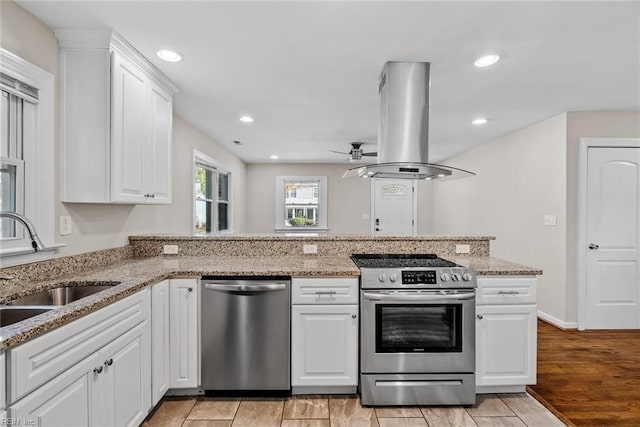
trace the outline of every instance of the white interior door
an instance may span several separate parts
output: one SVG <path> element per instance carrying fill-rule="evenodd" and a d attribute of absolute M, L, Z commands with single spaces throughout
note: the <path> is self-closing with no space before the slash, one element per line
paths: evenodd
<path fill-rule="evenodd" d="M 640 148 L 598 147 L 589 147 L 588 151 L 586 236 L 588 245 L 586 257 L 586 329 L 625 329 L 640 328 L 640 252 L 638 247 L 640 243 Z"/>
<path fill-rule="evenodd" d="M 377 235 L 411 235 L 416 233 L 415 219 L 417 206 L 415 189 L 416 181 L 412 180 L 402 180 L 372 179 L 372 234 Z"/>

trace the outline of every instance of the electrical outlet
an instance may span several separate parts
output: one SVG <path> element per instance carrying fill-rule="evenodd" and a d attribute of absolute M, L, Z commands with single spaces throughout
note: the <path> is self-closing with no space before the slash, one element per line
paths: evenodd
<path fill-rule="evenodd" d="M 59 221 L 60 231 L 60 235 L 71 235 L 72 233 L 72 228 L 71 217 L 69 216 L 60 216 Z"/>
<path fill-rule="evenodd" d="M 303 245 L 303 253 L 306 254 L 317 254 L 317 245 Z"/>
<path fill-rule="evenodd" d="M 544 215 L 544 225 L 549 226 L 556 226 L 557 224 L 557 216 L 555 215 Z"/>
<path fill-rule="evenodd" d="M 173 255 L 177 255 L 178 253 L 179 248 L 178 245 L 165 245 L 164 244 L 163 249 L 164 254 Z"/>
<path fill-rule="evenodd" d="M 469 254 L 470 252 L 470 245 L 466 244 L 459 244 L 461 245 L 456 245 L 456 254 Z"/>

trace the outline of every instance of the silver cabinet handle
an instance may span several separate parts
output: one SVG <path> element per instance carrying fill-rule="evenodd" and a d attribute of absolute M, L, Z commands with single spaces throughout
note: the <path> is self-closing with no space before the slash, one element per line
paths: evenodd
<path fill-rule="evenodd" d="M 413 301 L 426 301 L 424 302 L 432 301 L 455 300 L 471 300 L 475 298 L 475 292 L 456 294 L 409 294 L 393 293 L 393 294 L 373 292 L 363 292 L 363 297 L 370 301 L 395 301 L 399 302 L 406 301 L 408 302 Z"/>
<path fill-rule="evenodd" d="M 594 243 L 590 243 L 588 246 L 589 249 L 591 250 L 595 250 L 599 249 L 599 245 Z"/>
<path fill-rule="evenodd" d="M 335 291 L 316 291 L 315 294 L 318 295 L 334 295 L 338 293 Z"/>
<path fill-rule="evenodd" d="M 98 366 L 93 369 L 94 374 L 98 374 L 102 373 L 103 369 L 103 367 L 102 366 Z"/>
<path fill-rule="evenodd" d="M 206 283 L 205 286 L 206 289 L 215 291 L 232 292 L 243 292 L 266 291 L 271 291 L 286 290 L 286 284 L 259 284 L 235 285 L 229 284 L 225 285 L 221 284 L 214 284 Z"/>
<path fill-rule="evenodd" d="M 104 365 L 107 366 L 111 366 L 113 363 L 113 358 L 111 358 L 106 360 L 105 359 Z"/>
<path fill-rule="evenodd" d="M 503 295 L 518 295 L 519 293 L 519 291 L 505 291 L 502 290 L 498 291 L 498 294 Z"/>
<path fill-rule="evenodd" d="M 358 318 L 357 317 L 357 314 L 353 314 L 350 316 L 354 319 Z"/>
<path fill-rule="evenodd" d="M 478 314 L 477 317 L 479 319 L 483 319 L 483 315 Z"/>

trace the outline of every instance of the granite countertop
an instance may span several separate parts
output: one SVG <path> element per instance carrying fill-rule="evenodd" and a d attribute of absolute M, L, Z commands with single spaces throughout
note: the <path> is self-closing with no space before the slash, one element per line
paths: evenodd
<path fill-rule="evenodd" d="M 359 277 L 359 270 L 347 256 L 320 257 L 316 256 L 266 257 L 250 256 L 217 256 L 195 257 L 163 256 L 148 258 L 133 258 L 87 273 L 69 275 L 31 283 L 8 283 L 0 287 L 0 304 L 16 298 L 67 284 L 78 285 L 89 282 L 98 285 L 107 282 L 121 282 L 117 286 L 15 324 L 0 328 L 0 351 L 19 344 L 121 299 L 136 292 L 145 287 L 159 282 L 170 277 L 197 277 L 205 275 L 238 276 Z M 458 264 L 475 268 L 479 275 L 541 275 L 541 270 L 494 258 L 450 258 L 448 259 Z"/>
<path fill-rule="evenodd" d="M 462 235 L 458 236 L 442 235 L 413 235 L 401 236 L 395 235 L 391 236 L 383 235 L 359 235 L 339 234 L 297 233 L 293 232 L 291 233 L 269 234 L 233 234 L 211 235 L 160 234 L 138 235 L 129 236 L 129 241 L 170 240 L 217 240 L 226 241 L 230 240 L 235 241 L 260 240 L 272 241 L 285 240 L 312 240 L 335 241 L 476 241 L 495 240 L 495 236 L 471 235 Z"/>

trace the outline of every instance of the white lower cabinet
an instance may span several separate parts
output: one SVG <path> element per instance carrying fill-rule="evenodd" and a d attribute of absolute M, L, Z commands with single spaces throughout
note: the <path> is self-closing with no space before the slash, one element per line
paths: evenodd
<path fill-rule="evenodd" d="M 508 277 L 494 278 L 482 278 L 478 277 L 478 292 L 480 296 L 476 310 L 476 380 L 477 392 L 503 392 L 524 391 L 527 384 L 536 384 L 537 321 L 537 308 L 535 302 L 536 278 L 512 278 Z"/>
<path fill-rule="evenodd" d="M 350 386 L 357 385 L 358 379 L 358 305 L 317 305 L 304 306 L 300 305 L 292 307 L 292 386 Z"/>
<path fill-rule="evenodd" d="M 350 387 L 355 388 L 358 383 L 358 331 L 359 319 L 358 312 L 357 278 L 293 278 L 292 283 L 292 345 L 292 385 L 294 394 L 301 393 L 343 390 Z"/>
<path fill-rule="evenodd" d="M 0 355 L 0 426 L 3 419 L 6 415 L 4 411 L 6 407 L 6 376 L 5 378 L 6 369 L 5 354 L 3 351 Z"/>
<path fill-rule="evenodd" d="M 198 329 L 199 309 L 199 284 L 198 279 L 189 278 L 185 279 L 171 279 L 169 284 L 170 290 L 170 350 L 169 354 L 170 364 L 170 378 L 169 387 L 181 389 L 188 388 L 195 388 L 199 386 L 199 333 Z"/>
<path fill-rule="evenodd" d="M 17 347 L 9 350 L 10 402 L 8 410 L 10 418 L 32 420 L 40 426 L 137 426 L 143 421 L 151 407 L 150 291 L 146 289 Z"/>
<path fill-rule="evenodd" d="M 170 280 L 165 280 L 153 286 L 151 292 L 152 302 L 151 317 L 152 321 L 151 328 L 152 357 L 151 361 L 152 375 L 152 406 L 156 405 L 167 391 L 170 383 L 170 289 Z"/>
<path fill-rule="evenodd" d="M 95 425 L 116 426 L 138 426 L 145 418 L 151 406 L 150 397 L 149 345 L 148 322 L 145 321 L 117 339 L 98 352 L 90 356 L 28 395 L 10 407 L 10 416 L 15 419 L 35 420 L 37 425 L 46 426 L 91 426 Z"/>

